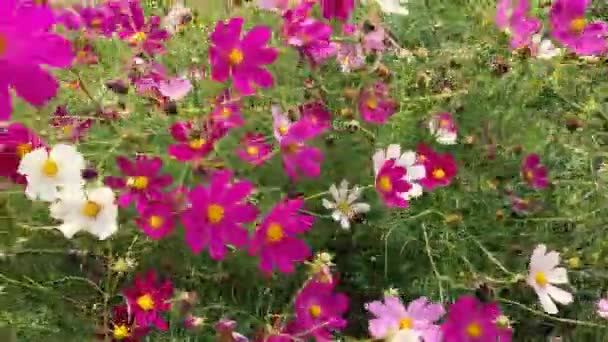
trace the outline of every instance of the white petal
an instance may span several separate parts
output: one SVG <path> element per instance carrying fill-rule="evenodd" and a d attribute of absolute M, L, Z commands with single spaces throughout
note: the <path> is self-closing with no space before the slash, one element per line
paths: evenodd
<path fill-rule="evenodd" d="M 338 210 L 336 210 L 332 212 L 332 216 L 333 220 L 337 222 L 341 221 L 341 220 L 343 216 L 342 212 Z"/>
<path fill-rule="evenodd" d="M 433 118 L 429 120 L 428 124 L 428 128 L 430 132 L 430 134 L 434 136 L 437 132 L 437 131 L 438 126 L 437 119 L 433 117 Z"/>
<path fill-rule="evenodd" d="M 531 256 L 529 268 L 531 273 L 536 273 L 536 271 L 541 270 L 539 267 L 540 264 L 542 259 L 543 259 L 546 252 L 546 246 L 543 244 L 539 244 L 534 250 Z"/>
<path fill-rule="evenodd" d="M 79 223 L 80 222 L 66 222 L 57 227 L 58 231 L 59 230 L 63 233 L 66 238 L 71 239 L 74 235 L 76 233 L 82 229 L 82 228 Z"/>
<path fill-rule="evenodd" d="M 458 135 L 454 132 L 450 132 L 448 131 L 442 132 L 440 130 L 440 134 L 437 136 L 436 141 L 441 144 L 447 145 L 451 145 L 456 144 L 457 136 Z"/>
<path fill-rule="evenodd" d="M 547 273 L 547 279 L 549 283 L 556 284 L 566 284 L 570 281 L 568 281 L 567 270 L 562 267 L 558 267 Z"/>
<path fill-rule="evenodd" d="M 374 170 L 374 174 L 377 175 L 386 160 L 384 151 L 382 150 L 378 150 L 373 156 L 372 158 Z"/>
<path fill-rule="evenodd" d="M 100 187 L 87 191 L 88 198 L 93 201 L 102 205 L 114 206 L 115 195 L 111 188 L 107 187 Z"/>
<path fill-rule="evenodd" d="M 412 183 L 412 187 L 409 191 L 398 194 L 398 195 L 406 200 L 411 200 L 409 199 L 420 197 L 423 193 L 423 188 L 417 183 Z"/>
<path fill-rule="evenodd" d="M 44 148 L 38 148 L 25 155 L 21 160 L 18 169 L 18 173 L 24 175 L 39 175 L 42 165 L 48 158 L 48 154 Z"/>
<path fill-rule="evenodd" d="M 104 240 L 106 239 L 117 231 L 118 229 L 116 222 L 112 223 L 105 223 L 101 224 L 97 224 L 91 227 L 89 230 L 92 234 L 97 236 L 100 240 Z"/>
<path fill-rule="evenodd" d="M 401 148 L 400 145 L 396 144 L 390 144 L 387 149 L 386 152 L 386 159 L 393 159 L 398 160 L 400 157 L 401 152 Z"/>
<path fill-rule="evenodd" d="M 340 195 L 337 188 L 335 184 L 332 184 L 329 189 L 329 191 L 331 195 L 334 199 L 337 203 L 338 202 L 341 200 Z"/>
<path fill-rule="evenodd" d="M 342 201 L 346 201 L 348 194 L 348 182 L 345 180 L 343 180 L 340 185 L 339 192 L 340 200 Z"/>
<path fill-rule="evenodd" d="M 341 227 L 346 230 L 350 229 L 350 224 L 349 219 L 345 216 L 344 215 L 340 221 Z"/>
<path fill-rule="evenodd" d="M 361 213 L 365 213 L 369 211 L 371 207 L 370 206 L 369 204 L 365 203 L 355 203 L 351 205 L 351 209 L 353 212 L 357 214 Z"/>
<path fill-rule="evenodd" d="M 424 166 L 422 165 L 415 165 L 407 168 L 406 179 L 406 180 L 411 181 L 422 179 L 426 177 L 426 170 Z"/>
<path fill-rule="evenodd" d="M 322 198 L 322 205 L 327 209 L 334 209 L 336 208 L 336 204 L 324 198 L 323 200 Z"/>
<path fill-rule="evenodd" d="M 545 289 L 541 289 L 543 290 L 537 291 L 537 292 L 541 305 L 546 313 L 552 314 L 556 314 L 558 313 L 558 309 L 557 307 Z"/>
<path fill-rule="evenodd" d="M 415 164 L 417 160 L 416 153 L 413 151 L 406 151 L 400 156 L 399 160 L 399 164 L 407 167 L 411 166 Z"/>
<path fill-rule="evenodd" d="M 573 298 L 572 294 L 562 289 L 552 285 L 547 285 L 547 289 L 546 290 L 549 296 L 552 298 L 557 302 L 561 304 L 568 304 L 572 303 L 573 299 Z"/>
<path fill-rule="evenodd" d="M 81 153 L 78 152 L 75 146 L 71 145 L 63 144 L 58 144 L 53 147 L 49 154 L 49 157 L 59 164 L 63 164 L 68 165 L 75 168 L 77 167 L 84 168 L 85 164 L 84 158 Z"/>
<path fill-rule="evenodd" d="M 351 204 L 359 198 L 361 194 L 362 190 L 360 187 L 356 186 L 357 187 L 352 188 L 346 200 L 348 204 Z"/>
<path fill-rule="evenodd" d="M 38 200 L 47 202 L 51 202 L 57 199 L 58 193 L 56 186 L 52 183 L 48 181 L 43 180 L 39 181 L 35 181 L 28 177 L 28 184 L 25 190 L 25 193 L 28 198 L 32 200 Z"/>

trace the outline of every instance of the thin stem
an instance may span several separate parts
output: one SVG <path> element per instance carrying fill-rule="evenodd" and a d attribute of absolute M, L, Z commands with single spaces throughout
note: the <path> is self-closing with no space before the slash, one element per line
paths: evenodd
<path fill-rule="evenodd" d="M 608 329 L 608 325 L 604 325 L 591 322 L 587 321 L 583 321 L 571 319 L 556 317 L 545 313 L 531 308 L 524 304 L 518 302 L 503 298 L 498 298 L 498 301 L 508 304 L 514 305 L 522 309 L 532 313 L 536 315 L 541 316 L 554 321 L 582 326 L 593 327 L 597 328 Z"/>
<path fill-rule="evenodd" d="M 435 277 L 436 277 L 439 289 L 439 293 L 441 302 L 445 301 L 444 300 L 444 291 L 442 281 L 442 277 L 437 268 L 433 257 L 429 241 L 426 225 L 422 222 L 423 233 L 425 241 L 425 249 Z"/>

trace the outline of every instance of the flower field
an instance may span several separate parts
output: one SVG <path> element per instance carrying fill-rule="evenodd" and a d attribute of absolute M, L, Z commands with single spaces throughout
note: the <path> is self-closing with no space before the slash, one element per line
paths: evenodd
<path fill-rule="evenodd" d="M 0 341 L 384 341 L 407 342 L 605 341 L 608 327 L 608 259 L 606 189 L 608 178 L 608 80 L 606 76 L 608 5 L 592 0 L 277 0 L 178 2 L 111 0 L 82 5 L 51 1 L 1 0 L 0 11 Z"/>

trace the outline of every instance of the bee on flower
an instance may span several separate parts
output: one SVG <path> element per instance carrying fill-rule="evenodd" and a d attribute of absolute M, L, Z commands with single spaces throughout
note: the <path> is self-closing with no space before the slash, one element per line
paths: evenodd
<path fill-rule="evenodd" d="M 335 221 L 340 223 L 341 227 L 346 230 L 350 229 L 350 221 L 358 215 L 368 212 L 370 208 L 369 204 L 360 202 L 356 202 L 361 194 L 362 190 L 359 186 L 355 186 L 349 189 L 349 185 L 348 181 L 344 180 L 340 183 L 339 189 L 335 184 L 331 185 L 329 192 L 334 200 L 333 202 L 326 199 L 322 199 L 322 204 L 326 209 L 333 210 L 332 217 Z"/>

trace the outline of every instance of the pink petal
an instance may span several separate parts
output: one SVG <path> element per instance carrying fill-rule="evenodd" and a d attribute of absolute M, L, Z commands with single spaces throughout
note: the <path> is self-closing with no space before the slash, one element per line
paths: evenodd
<path fill-rule="evenodd" d="M 12 64 L 9 77 L 11 77 L 10 82 L 13 86 L 18 96 L 22 97 L 26 101 L 35 106 L 40 106 L 46 104 L 46 102 L 55 96 L 59 85 L 58 83 L 49 73 L 38 66 L 30 65 L 20 65 Z"/>

